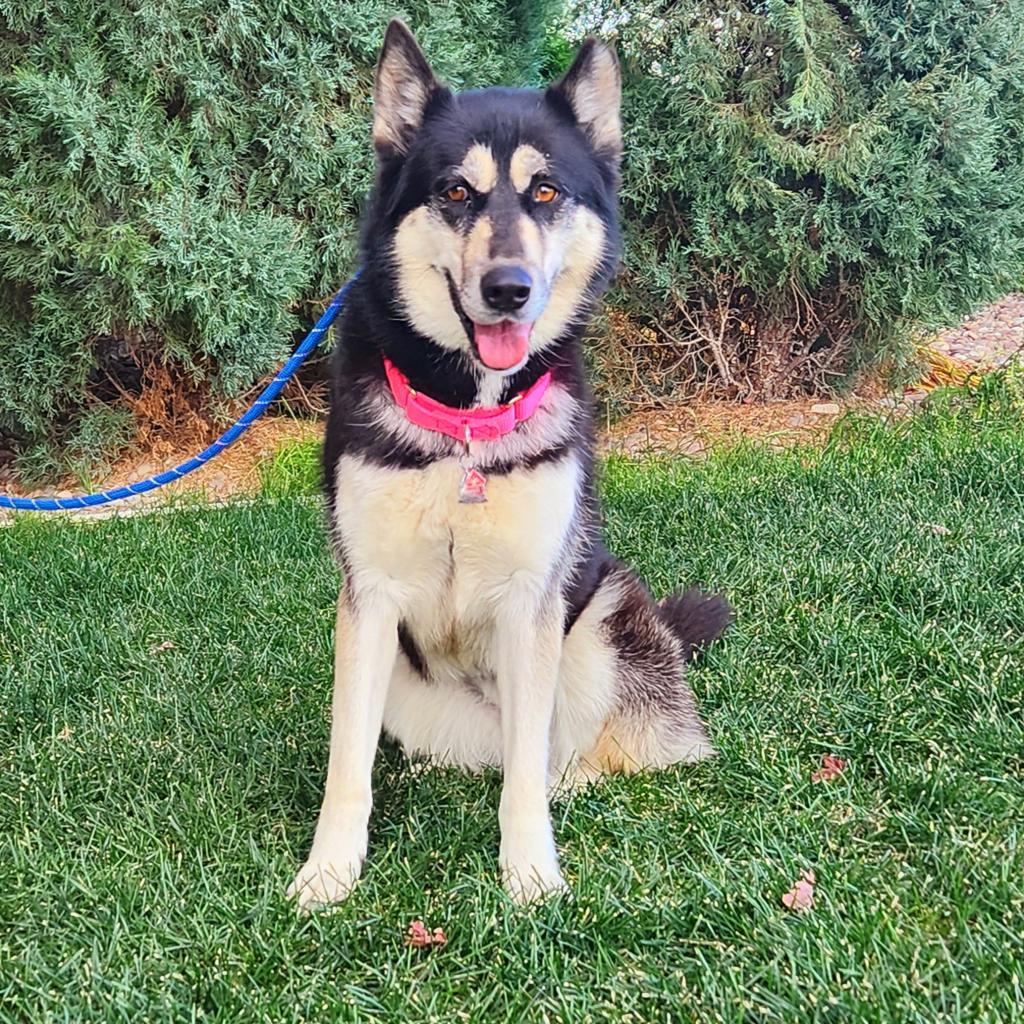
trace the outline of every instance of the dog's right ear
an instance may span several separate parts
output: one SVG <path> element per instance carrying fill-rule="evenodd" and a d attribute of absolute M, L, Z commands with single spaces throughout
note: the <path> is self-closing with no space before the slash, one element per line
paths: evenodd
<path fill-rule="evenodd" d="M 407 26 L 398 18 L 389 23 L 376 69 L 374 101 L 373 141 L 379 155 L 386 158 L 404 154 L 422 123 L 425 111 L 431 100 L 447 91 L 436 79 L 425 56 Z"/>

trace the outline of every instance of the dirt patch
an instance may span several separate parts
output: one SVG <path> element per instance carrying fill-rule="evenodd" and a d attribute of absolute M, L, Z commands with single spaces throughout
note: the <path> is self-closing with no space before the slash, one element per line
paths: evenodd
<path fill-rule="evenodd" d="M 802 399 L 760 404 L 707 400 L 631 414 L 599 433 L 600 451 L 638 456 L 653 453 L 699 457 L 712 444 L 737 437 L 758 438 L 776 448 L 825 436 L 837 417 L 849 409 L 880 410 L 910 406 L 925 394 L 922 390 L 896 398 L 878 397 L 869 385 L 840 400 Z M 197 495 L 213 502 L 259 490 L 261 464 L 285 444 L 321 439 L 323 421 L 268 416 L 256 422 L 243 437 L 206 466 L 168 486 L 110 507 L 136 509 L 160 505 L 183 495 Z M 106 490 L 153 476 L 178 464 L 206 445 L 189 429 L 179 437 L 155 437 L 118 461 L 106 476 L 89 482 L 89 491 Z M 2 492 L 17 496 L 70 497 L 84 490 L 78 482 L 67 479 L 58 485 L 27 491 L 10 480 L 3 480 Z"/>
<path fill-rule="evenodd" d="M 728 439 L 755 438 L 777 447 L 810 440 L 824 435 L 839 416 L 849 409 L 878 407 L 871 399 L 851 396 L 842 400 L 802 399 L 750 405 L 718 401 L 698 401 L 691 404 L 641 412 L 626 417 L 601 434 L 602 451 L 629 455 L 660 454 L 699 456 L 711 445 Z"/>
<path fill-rule="evenodd" d="M 629 455 L 660 454 L 700 456 L 710 444 L 730 439 L 756 438 L 776 448 L 825 437 L 838 417 L 851 410 L 889 415 L 914 408 L 932 389 L 966 384 L 975 375 L 997 369 L 1024 354 L 1024 294 L 1012 294 L 978 312 L 959 326 L 936 334 L 918 351 L 921 372 L 917 384 L 901 393 L 889 392 L 878 375 L 864 376 L 847 396 L 832 399 L 812 398 L 756 403 L 704 400 L 633 413 L 606 428 L 600 436 L 602 451 Z"/>
<path fill-rule="evenodd" d="M 654 453 L 699 456 L 713 443 L 737 437 L 759 438 L 776 447 L 824 436 L 837 417 L 850 408 L 879 409 L 878 399 L 859 394 L 837 401 L 807 399 L 750 405 L 710 400 L 632 414 L 599 434 L 600 450 L 635 455 Z M 285 444 L 321 439 L 323 431 L 322 421 L 266 417 L 255 423 L 246 435 L 203 468 L 166 487 L 116 504 L 118 508 L 152 507 L 184 495 L 197 495 L 213 502 L 259 490 L 261 464 Z M 180 439 L 157 438 L 119 461 L 105 477 L 89 482 L 91 491 L 106 490 L 152 476 L 183 462 L 200 447 L 190 431 Z M 3 493 L 41 497 L 69 497 L 83 490 L 77 482 L 71 480 L 29 492 L 6 480 L 3 485 Z"/>

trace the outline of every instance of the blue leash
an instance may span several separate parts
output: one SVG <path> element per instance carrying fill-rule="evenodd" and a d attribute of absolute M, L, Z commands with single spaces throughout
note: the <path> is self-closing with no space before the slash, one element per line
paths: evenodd
<path fill-rule="evenodd" d="M 248 410 L 227 430 L 202 452 L 175 467 L 143 480 L 108 491 L 63 498 L 18 498 L 0 495 L 0 509 L 35 511 L 53 511 L 79 509 L 103 505 L 156 489 L 181 478 L 204 465 L 240 438 L 257 419 L 264 413 L 309 354 L 315 349 L 338 315 L 351 288 L 359 276 L 358 272 L 338 291 L 315 325 L 293 354 Z"/>

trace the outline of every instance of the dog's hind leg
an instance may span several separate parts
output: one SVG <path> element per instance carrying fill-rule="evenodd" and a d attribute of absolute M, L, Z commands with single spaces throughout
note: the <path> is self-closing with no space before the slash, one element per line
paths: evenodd
<path fill-rule="evenodd" d="M 380 736 L 385 700 L 398 649 L 396 606 L 385 597 L 360 594 L 356 601 L 343 590 L 338 601 L 335 640 L 335 671 L 329 757 L 325 792 L 310 854 L 288 891 L 288 896 L 297 896 L 301 905 L 329 903 L 345 898 L 358 876 L 367 851 L 368 823 L 371 806 L 371 771 Z"/>
<path fill-rule="evenodd" d="M 400 743 L 408 757 L 427 756 L 433 764 L 456 766 L 470 770 L 500 766 L 502 753 L 500 713 L 496 705 L 485 699 L 480 691 L 454 673 L 447 677 L 437 678 L 437 670 L 429 680 L 419 674 L 404 655 L 400 655 L 395 665 L 384 713 L 384 730 Z"/>
<path fill-rule="evenodd" d="M 597 777 L 601 773 L 587 767 L 580 757 L 593 747 L 606 723 L 615 712 L 617 705 L 618 656 L 614 647 L 609 641 L 604 623 L 617 610 L 619 589 L 602 581 L 563 639 L 551 741 L 550 783 L 553 790 L 568 789 Z"/>
<path fill-rule="evenodd" d="M 717 636 L 730 622 L 730 610 L 723 598 L 691 591 L 656 604 L 642 583 L 623 565 L 611 560 L 598 587 L 566 637 L 560 682 L 557 742 L 562 750 L 568 782 L 595 778 L 606 772 L 626 772 L 701 759 L 714 753 L 685 676 L 685 666 L 695 651 Z M 571 745 L 578 760 L 563 755 Z"/>

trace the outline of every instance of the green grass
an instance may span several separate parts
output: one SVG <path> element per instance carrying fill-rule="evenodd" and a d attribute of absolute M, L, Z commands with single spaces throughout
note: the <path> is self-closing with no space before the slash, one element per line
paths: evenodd
<path fill-rule="evenodd" d="M 276 498 L 315 493 L 320 486 L 321 474 L 321 444 L 317 441 L 306 440 L 293 442 L 282 446 L 259 466 L 260 491 L 265 497 Z"/>
<path fill-rule="evenodd" d="M 390 748 L 378 760 L 370 858 L 356 894 L 336 913 L 299 918 L 281 895 L 309 844 L 324 775 L 335 575 L 316 503 L 294 499 L 85 525 L 28 519 L 0 532 L 0 1013 L 2 1021 L 629 1021 L 1011 1021 L 1021 1016 L 1024 913 L 1024 523 L 1024 432 L 1005 392 L 992 385 L 981 399 L 917 417 L 898 429 L 848 420 L 823 450 L 726 449 L 701 464 L 611 464 L 605 477 L 609 542 L 662 592 L 684 581 L 724 586 L 738 609 L 738 625 L 691 673 L 721 756 L 701 766 L 606 782 L 555 806 L 556 830 L 575 897 L 523 911 L 509 905 L 495 882 L 499 778 L 472 779 L 450 771 L 413 775 Z M 779 897 L 805 867 L 817 872 L 817 907 L 800 916 L 783 909 Z M 403 929 L 415 917 L 446 929 L 450 945 L 434 953 L 403 948 Z M 847 775 L 828 786 L 808 782 L 823 753 L 848 758 Z"/>

